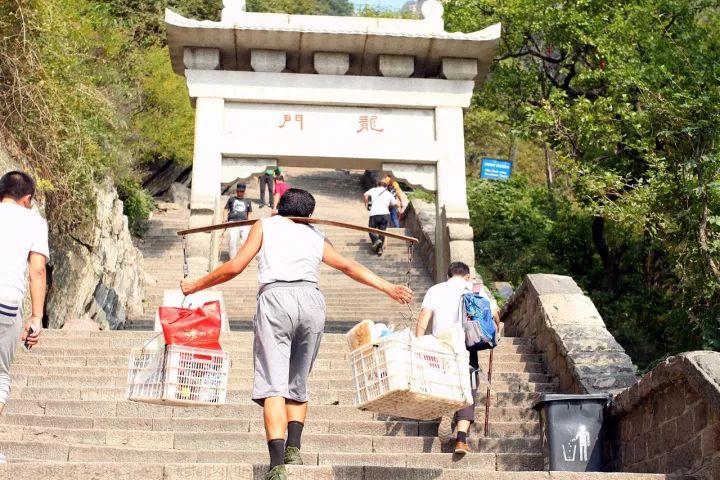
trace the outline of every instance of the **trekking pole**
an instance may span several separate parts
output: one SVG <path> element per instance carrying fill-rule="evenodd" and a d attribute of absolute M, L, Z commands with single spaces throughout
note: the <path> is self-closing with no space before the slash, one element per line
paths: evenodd
<path fill-rule="evenodd" d="M 488 382 L 486 394 L 485 409 L 484 437 L 487 437 L 489 433 L 489 422 L 490 400 L 491 388 L 490 388 L 492 377 L 493 355 L 493 349 L 491 349 L 489 353 L 489 359 L 488 376 L 487 378 Z"/>

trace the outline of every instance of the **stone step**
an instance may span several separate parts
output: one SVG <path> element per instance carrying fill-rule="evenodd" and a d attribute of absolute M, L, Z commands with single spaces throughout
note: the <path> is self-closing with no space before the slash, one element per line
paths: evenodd
<path fill-rule="evenodd" d="M 83 366 L 98 367 L 128 365 L 129 361 L 129 351 L 125 350 L 125 355 L 118 353 L 112 356 L 104 357 L 100 355 L 73 355 L 77 351 L 73 351 L 66 356 L 44 356 L 37 355 L 27 358 L 19 358 L 16 365 L 75 366 Z M 319 368 L 313 372 L 314 378 L 322 378 L 342 380 L 349 378 L 350 374 L 348 369 L 349 361 L 340 357 L 329 354 L 327 358 L 318 358 L 318 366 L 329 363 L 334 367 Z M 506 362 L 493 362 L 493 374 L 512 374 L 517 373 L 522 376 L 533 374 L 546 375 L 544 365 L 540 363 Z M 230 357 L 234 368 L 246 375 L 251 374 L 251 358 L 247 356 L 239 357 L 234 355 Z M 327 368 L 331 368 L 330 372 L 322 371 Z"/>
<path fill-rule="evenodd" d="M 255 439 L 242 444 L 246 450 L 223 450 L 216 447 L 228 444 L 234 445 L 243 440 L 236 435 L 210 434 L 204 435 L 192 434 L 175 434 L 175 442 L 190 448 L 161 449 L 150 446 L 134 448 L 130 446 L 76 444 L 63 441 L 0 441 L 0 450 L 4 451 L 9 460 L 22 459 L 58 462 L 66 461 L 75 462 L 119 463 L 127 462 L 140 463 L 160 462 L 165 463 L 233 463 L 238 462 L 260 464 L 267 461 L 267 446 L 261 434 L 246 434 L 248 440 L 251 436 Z M 303 436 L 303 460 L 306 465 L 350 465 L 406 467 L 411 465 L 415 467 L 434 467 L 464 469 L 512 471 L 539 470 L 542 466 L 542 456 L 538 453 L 495 453 L 494 439 L 478 441 L 488 444 L 488 451 L 480 451 L 459 458 L 455 454 L 441 452 L 440 448 L 431 451 L 423 450 L 405 451 L 394 448 L 392 440 L 402 443 L 412 437 L 398 438 L 377 437 L 376 446 L 371 438 L 366 439 L 358 437 L 350 439 L 343 435 L 327 435 L 321 440 L 315 440 L 313 435 Z M 332 445 L 336 448 L 347 448 L 361 444 L 367 449 L 375 448 L 377 453 L 327 452 L 328 446 Z M 418 439 L 421 446 L 424 439 Z M 213 442 L 203 444 L 207 439 Z M 119 438 L 112 441 L 123 441 Z"/>
<path fill-rule="evenodd" d="M 54 429 L 79 430 L 116 430 L 180 432 L 214 432 L 239 433 L 262 432 L 264 422 L 260 417 L 260 410 L 256 408 L 252 419 L 220 418 L 203 418 L 199 419 L 185 418 L 112 418 L 66 417 L 12 414 L 4 416 L 0 421 L 0 437 L 5 439 L 32 440 L 33 438 L 28 432 L 35 432 L 42 428 L 47 433 Z M 312 418 L 305 427 L 304 434 L 339 434 L 352 435 L 437 437 L 438 422 L 403 420 L 382 421 L 378 420 L 337 421 Z M 539 424 L 537 417 L 512 421 L 500 421 L 496 411 L 491 411 L 491 418 L 495 419 L 489 422 L 489 437 L 510 437 L 539 436 Z M 483 436 L 484 422 L 479 421 L 471 426 L 470 436 Z"/>
<path fill-rule="evenodd" d="M 92 387 L 100 388 L 123 387 L 127 384 L 127 369 L 119 369 L 115 372 L 105 375 L 96 375 L 86 374 L 82 371 L 73 371 L 71 375 L 59 375 L 56 369 L 49 369 L 50 373 L 23 373 L 14 367 L 11 376 L 13 388 L 25 387 L 38 388 L 69 388 Z M 530 383 L 513 379 L 508 381 L 497 378 L 493 381 L 492 388 L 495 392 L 533 393 L 538 392 L 553 392 L 557 390 L 555 383 Z M 354 391 L 354 382 L 349 371 L 345 378 L 337 379 L 324 379 L 312 374 L 307 385 L 311 392 L 318 392 L 323 390 L 344 391 Z M 253 384 L 253 372 L 247 369 L 240 371 L 231 369 L 228 386 L 230 390 L 238 390 L 251 388 Z"/>
<path fill-rule="evenodd" d="M 542 354 L 532 353 L 515 353 L 515 345 L 506 346 L 502 339 L 494 354 L 494 362 L 542 362 Z M 107 338 L 97 337 L 88 341 L 88 345 L 94 349 L 99 348 L 107 348 L 109 352 L 115 349 L 129 349 L 142 347 L 144 341 L 136 338 Z M 234 356 L 242 353 L 243 358 L 252 348 L 252 340 L 248 338 L 247 340 L 221 340 L 222 349 Z M 42 338 L 41 343 L 33 350 L 32 354 L 41 354 L 48 349 L 68 349 L 69 339 L 60 337 L 54 338 Z M 348 346 L 339 342 L 322 342 L 320 349 L 320 353 L 336 353 L 340 355 L 349 355 Z M 484 358 L 488 355 L 483 355 L 479 358 Z"/>
<path fill-rule="evenodd" d="M 539 362 L 503 362 L 499 361 L 493 363 L 493 373 L 509 373 L 513 372 L 528 373 L 546 373 L 544 364 Z M 43 352 L 44 355 L 52 356 L 53 355 L 73 357 L 82 356 L 102 357 L 101 349 L 56 349 L 46 348 Z M 246 362 L 249 366 L 252 359 L 252 352 L 237 352 L 230 355 L 231 362 Z M 318 360 L 339 360 L 343 359 L 343 354 L 330 352 L 326 353 L 321 352 L 318 356 Z M 122 356 L 129 353 L 127 349 L 107 349 L 112 356 Z M 96 366 L 108 365 L 104 363 Z"/>
<path fill-rule="evenodd" d="M 102 366 L 87 365 L 87 357 L 64 357 L 78 359 L 77 365 L 69 371 L 60 371 L 55 364 L 54 366 L 24 363 L 15 363 L 10 374 L 19 376 L 17 381 L 22 383 L 30 377 L 43 377 L 53 375 L 84 376 L 127 377 L 127 357 L 116 357 L 125 362 L 115 366 Z M 330 388 L 346 386 L 352 386 L 351 375 L 351 369 L 341 361 L 317 361 L 310 377 L 313 382 L 330 382 Z M 493 388 L 499 390 L 501 385 L 533 385 L 552 384 L 551 377 L 546 374 L 503 372 L 493 374 Z M 230 371 L 231 378 L 251 379 L 253 374 L 252 368 L 241 365 L 234 365 Z M 338 365 L 333 367 L 333 362 Z"/>
<path fill-rule="evenodd" d="M 0 425 L 0 445 L 28 442 L 56 443 L 80 445 L 152 448 L 158 452 L 184 450 L 210 450 L 244 452 L 266 452 L 267 446 L 261 423 L 250 424 L 251 432 L 203 431 L 169 431 L 59 428 L 5 425 Z M 381 434 L 377 435 L 337 433 L 309 433 L 303 433 L 303 450 L 309 452 L 365 454 L 369 463 L 373 453 L 448 453 L 452 445 L 442 445 L 437 438 Z M 476 454 L 511 453 L 539 453 L 539 435 L 535 431 L 533 436 L 496 438 L 471 435 L 469 442 Z M 92 462 L 97 459 L 84 459 Z"/>
<path fill-rule="evenodd" d="M 126 386 L 106 387 L 91 386 L 79 387 L 25 387 L 17 386 L 12 395 L 12 399 L 25 400 L 41 400 L 50 398 L 59 400 L 94 401 L 120 401 L 126 398 Z M 356 404 L 356 393 L 352 390 L 339 390 L 319 389 L 310 393 L 311 404 L 318 405 L 343 405 L 352 406 Z M 491 392 L 491 405 L 506 407 L 521 407 L 530 408 L 537 397 L 538 393 L 522 392 Z M 227 398 L 228 403 L 251 404 L 251 388 L 244 389 L 228 389 Z M 484 405 L 485 396 L 478 394 L 477 405 Z"/>
<path fill-rule="evenodd" d="M 123 400 L 115 401 L 38 400 L 32 401 L 16 399 L 11 396 L 6 409 L 7 415 L 27 415 L 53 417 L 112 418 L 192 419 L 196 420 L 224 418 L 260 418 L 261 410 L 256 404 L 231 404 L 209 407 L 180 407 L 151 405 Z M 365 421 L 394 422 L 408 420 L 367 411 L 361 411 L 353 406 L 341 405 L 332 405 L 319 408 L 309 408 L 308 419 L 312 421 L 318 420 L 339 421 Z M 525 407 L 504 406 L 493 404 L 490 418 L 507 422 L 524 421 L 536 421 L 537 416 L 535 412 Z M 477 408 L 476 419 L 484 422 L 484 408 Z"/>
<path fill-rule="evenodd" d="M 40 348 L 44 339 L 69 338 L 69 343 L 73 343 L 89 341 L 103 343 L 107 338 L 110 343 L 116 339 L 136 339 L 140 341 L 153 338 L 154 335 L 140 332 L 118 330 L 91 332 L 83 332 L 68 330 L 44 329 L 38 348 Z M 519 346 L 532 348 L 533 343 L 531 339 L 523 337 L 502 337 L 498 346 L 495 350 L 495 355 L 506 349 Z M 240 342 L 251 342 L 253 337 L 252 332 L 240 331 L 221 332 L 220 341 L 233 343 Z M 338 344 L 347 345 L 347 339 L 345 334 L 331 333 L 323 335 L 321 349 L 330 344 Z M 487 355 L 490 351 L 482 351 L 480 355 Z M 526 349 L 519 353 L 532 353 Z"/>
<path fill-rule="evenodd" d="M 40 367 L 49 373 L 36 372 L 32 371 L 33 367 L 14 367 L 11 374 L 13 387 L 73 388 L 82 387 L 117 387 L 126 385 L 128 372 L 126 368 L 118 368 L 103 375 L 82 368 L 74 369 L 66 374 L 54 368 Z M 311 374 L 308 386 L 313 391 L 323 390 L 354 391 L 355 385 L 352 374 L 350 370 L 323 369 L 315 371 Z M 555 382 L 530 382 L 516 378 L 514 373 L 505 373 L 495 375 L 492 384 L 492 390 L 496 392 L 551 392 L 556 390 Z M 253 372 L 251 368 L 236 368 L 230 370 L 229 379 L 229 389 L 239 389 L 252 387 Z"/>
<path fill-rule="evenodd" d="M 80 367 L 84 366 L 93 367 L 127 367 L 129 362 L 128 351 L 125 355 L 103 356 L 57 356 L 23 355 L 17 356 L 14 365 L 35 365 L 51 367 Z M 318 378 L 344 380 L 348 378 L 348 360 L 342 359 L 318 359 L 313 372 L 313 378 Z M 539 379 L 548 377 L 545 372 L 499 372 L 494 366 L 493 373 L 495 377 L 505 373 L 511 380 L 516 374 L 518 379 Z M 252 370 L 249 361 L 245 367 L 241 364 L 232 367 L 249 375 Z M 531 380 L 535 382 L 546 383 L 539 380 Z"/>
<path fill-rule="evenodd" d="M 43 479 L 50 480 L 71 479 L 116 480 L 120 478 L 130 480 L 240 480 L 261 479 L 266 470 L 266 466 L 234 463 L 221 464 L 203 463 L 205 464 L 171 463 L 163 464 L 155 462 L 141 463 L 107 463 L 28 461 L 12 463 L 4 466 L 0 465 L 0 475 L 15 480 L 34 480 Z M 520 472 L 475 470 L 443 469 L 436 466 L 425 468 L 410 467 L 354 466 L 288 466 L 290 478 L 300 480 L 385 480 L 393 478 L 404 480 L 565 480 L 666 480 L 667 476 L 656 474 L 624 474 L 553 472 Z"/>

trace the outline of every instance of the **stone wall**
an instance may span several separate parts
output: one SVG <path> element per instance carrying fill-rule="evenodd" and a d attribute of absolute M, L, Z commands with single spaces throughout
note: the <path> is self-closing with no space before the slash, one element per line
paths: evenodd
<path fill-rule="evenodd" d="M 427 202 L 416 199 L 409 200 L 407 207 L 404 212 L 404 225 L 408 231 L 409 235 L 419 239 L 419 243 L 415 248 L 414 254 L 420 258 L 430 274 L 434 279 L 436 277 L 435 266 L 435 250 L 434 245 L 435 239 L 436 217 L 436 212 L 435 205 Z"/>
<path fill-rule="evenodd" d="M 550 374 L 557 378 L 561 390 L 566 393 L 616 393 L 636 383 L 635 370 L 630 358 L 606 328 L 605 323 L 592 302 L 570 277 L 544 274 L 531 274 L 526 277 L 523 283 L 510 298 L 501 313 L 506 335 L 513 336 L 533 337 L 537 348 L 543 355 Z"/>
<path fill-rule="evenodd" d="M 96 219 L 91 232 L 84 238 L 73 238 L 61 244 L 51 241 L 52 273 L 47 305 L 50 328 L 61 328 L 66 321 L 80 318 L 93 320 L 103 329 L 120 329 L 129 315 L 140 316 L 143 309 L 145 275 L 142 268 L 142 255 L 132 242 L 122 204 L 114 187 L 108 184 L 97 189 Z"/>
<path fill-rule="evenodd" d="M 689 352 L 668 359 L 642 378 L 640 382 L 619 394 L 615 399 L 610 410 L 610 421 L 611 446 L 609 470 L 617 471 L 677 474 L 699 479 L 715 480 L 720 479 L 720 352 Z"/>

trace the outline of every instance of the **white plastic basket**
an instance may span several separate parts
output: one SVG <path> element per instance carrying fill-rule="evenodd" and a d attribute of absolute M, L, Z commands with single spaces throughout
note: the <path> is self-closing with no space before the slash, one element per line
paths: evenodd
<path fill-rule="evenodd" d="M 472 404 L 470 380 L 469 357 L 466 352 L 458 353 L 424 346 L 408 333 L 402 333 L 381 339 L 373 344 L 364 346 L 350 353 L 358 408 L 392 416 L 423 420 L 431 420 L 463 408 Z"/>
<path fill-rule="evenodd" d="M 222 351 L 202 349 L 173 345 L 154 348 L 133 349 L 130 356 L 128 376 L 127 398 L 132 401 L 156 404 L 186 406 L 208 406 L 224 404 L 226 400 L 230 362 L 228 354 Z"/>

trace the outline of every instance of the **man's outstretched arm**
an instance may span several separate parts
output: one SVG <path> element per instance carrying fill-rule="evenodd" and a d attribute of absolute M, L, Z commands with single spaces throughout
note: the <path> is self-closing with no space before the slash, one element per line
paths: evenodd
<path fill-rule="evenodd" d="M 223 264 L 211 272 L 197 280 L 183 279 L 181 282 L 181 289 L 186 296 L 228 281 L 244 271 L 247 266 L 257 254 L 261 248 L 263 235 L 261 222 L 256 222 L 252 227 L 245 242 L 234 258 Z"/>
<path fill-rule="evenodd" d="M 413 292 L 406 286 L 397 284 L 393 284 L 381 278 L 365 267 L 357 262 L 342 257 L 334 248 L 329 241 L 325 241 L 323 256 L 323 262 L 328 265 L 342 272 L 357 282 L 367 285 L 380 291 L 386 294 L 391 298 L 402 304 L 409 304 L 413 297 Z"/>

